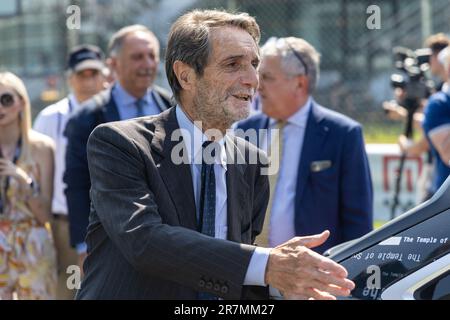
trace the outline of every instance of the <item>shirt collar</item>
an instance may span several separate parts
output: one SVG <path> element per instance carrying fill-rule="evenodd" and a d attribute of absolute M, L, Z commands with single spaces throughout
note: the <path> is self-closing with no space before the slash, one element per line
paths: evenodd
<path fill-rule="evenodd" d="M 71 111 L 76 110 L 80 105 L 80 104 L 77 100 L 74 94 L 73 95 L 72 93 L 68 95 L 69 102 L 72 107 L 71 106 Z"/>
<path fill-rule="evenodd" d="M 287 119 L 287 124 L 291 124 L 301 128 L 306 127 L 306 125 L 310 109 L 312 104 L 312 99 L 309 95 L 308 99 L 305 104 L 298 109 L 292 116 Z M 276 126 L 275 125 L 277 121 L 276 119 L 271 118 L 269 123 L 271 127 Z"/>
<path fill-rule="evenodd" d="M 116 81 L 113 89 L 117 99 L 116 101 L 120 101 L 120 103 L 124 106 L 130 105 L 134 105 L 135 103 L 138 99 L 135 97 L 131 95 L 120 85 L 119 81 Z M 148 89 L 146 93 L 143 97 L 143 98 L 147 103 L 148 105 L 149 101 L 149 98 L 151 90 L 152 89 Z"/>
<path fill-rule="evenodd" d="M 194 163 L 192 160 L 192 154 L 194 154 L 195 163 L 201 164 L 201 158 L 202 146 L 203 142 L 208 140 L 207 136 L 202 132 L 200 128 L 195 125 L 188 117 L 181 107 L 178 104 L 176 107 L 176 115 L 179 126 L 184 140 L 188 145 L 189 141 L 191 146 L 187 145 L 187 148 L 189 163 Z M 225 137 L 216 142 L 220 145 L 220 155 L 215 157 L 215 163 L 221 165 L 226 171 L 227 157 L 225 147 Z"/>

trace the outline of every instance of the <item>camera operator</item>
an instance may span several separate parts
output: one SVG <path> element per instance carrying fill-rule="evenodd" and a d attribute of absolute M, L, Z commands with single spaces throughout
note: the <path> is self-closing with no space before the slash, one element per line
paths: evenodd
<path fill-rule="evenodd" d="M 425 114 L 423 126 L 427 139 L 430 144 L 430 148 L 435 158 L 435 175 L 432 187 L 434 192 L 438 189 L 450 174 L 450 93 L 449 80 L 445 84 L 442 90 L 436 93 L 431 96 L 425 109 Z M 449 79 L 450 73 L 450 50 L 447 49 L 440 57 L 443 61 L 447 79 Z"/>
<path fill-rule="evenodd" d="M 438 78 L 437 83 L 435 87 L 436 91 L 440 91 L 447 86 L 448 75 L 444 68 L 444 63 L 441 61 L 439 61 L 439 55 L 443 49 L 447 47 L 450 43 L 450 39 L 446 35 L 442 33 L 438 33 L 427 38 L 425 42 L 426 47 L 431 48 L 431 54 L 429 62 L 430 70 L 432 75 Z"/>
<path fill-rule="evenodd" d="M 419 140 L 414 141 L 403 134 L 399 136 L 398 143 L 401 150 L 408 157 L 418 157 L 425 153 L 427 158 L 426 162 L 423 168 L 422 174 L 419 180 L 418 202 L 424 201 L 430 198 L 433 194 L 431 182 L 434 169 L 431 152 L 428 141 L 423 132 Z M 444 69 L 443 63 L 439 59 L 439 54 L 447 47 L 450 42 L 449 38 L 442 33 L 438 33 L 427 38 L 425 45 L 431 52 L 428 60 L 429 68 L 432 76 L 438 78 L 437 83 L 432 93 L 439 91 L 446 86 L 447 74 Z M 396 87 L 394 93 L 395 97 L 395 101 L 387 101 L 383 103 L 383 107 L 391 120 L 403 120 L 407 118 L 408 110 L 402 105 L 406 96 L 405 90 L 400 87 Z M 427 99 L 421 99 L 420 104 L 415 112 L 412 119 L 414 128 L 422 131 L 422 125 L 424 118 L 423 109 L 427 103 Z"/>

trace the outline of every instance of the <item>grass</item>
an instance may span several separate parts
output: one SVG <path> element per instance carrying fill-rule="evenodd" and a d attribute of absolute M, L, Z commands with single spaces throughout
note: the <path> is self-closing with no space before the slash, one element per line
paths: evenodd
<path fill-rule="evenodd" d="M 365 141 L 367 143 L 394 144 L 397 144 L 399 135 L 403 134 L 404 130 L 403 123 L 391 123 L 387 122 L 385 123 L 379 123 L 363 124 L 363 128 Z M 421 133 L 416 128 L 413 133 L 414 133 L 414 140 L 416 141 L 421 138 Z"/>
<path fill-rule="evenodd" d="M 367 124 L 363 125 L 364 134 L 365 142 L 368 143 L 391 143 L 396 144 L 398 140 L 399 135 L 403 133 L 403 128 L 401 123 L 391 123 L 387 122 L 385 123 L 375 123 Z"/>
<path fill-rule="evenodd" d="M 373 228 L 376 229 L 380 228 L 382 226 L 388 222 L 388 221 L 375 220 L 373 224 Z"/>

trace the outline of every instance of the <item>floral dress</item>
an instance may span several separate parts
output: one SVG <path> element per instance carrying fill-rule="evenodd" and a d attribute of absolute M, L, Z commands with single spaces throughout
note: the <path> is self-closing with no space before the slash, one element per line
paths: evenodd
<path fill-rule="evenodd" d="M 43 299 L 55 299 L 55 294 L 57 277 L 56 260 L 56 253 L 49 225 L 41 225 L 30 210 L 26 202 L 26 193 L 15 179 L 7 179 L 0 176 L 0 189 L 2 194 L 3 210 L 0 214 L 0 299 L 24 299 L 28 300 Z M 34 178 L 39 178 L 37 166 L 25 166 L 20 166 Z"/>

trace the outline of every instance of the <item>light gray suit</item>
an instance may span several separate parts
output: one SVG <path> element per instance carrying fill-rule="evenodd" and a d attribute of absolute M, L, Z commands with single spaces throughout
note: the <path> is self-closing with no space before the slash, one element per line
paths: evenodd
<path fill-rule="evenodd" d="M 88 144 L 88 161 L 92 184 L 91 191 L 91 211 L 87 237 L 88 250 L 89 254 L 84 265 L 85 276 L 76 299 L 195 299 L 198 291 L 208 292 L 226 299 L 257 298 L 268 298 L 268 290 L 264 287 L 242 286 L 254 247 L 250 245 L 261 231 L 269 194 L 268 176 L 261 175 L 262 164 L 248 164 L 249 155 L 257 153 L 260 158 L 264 157 L 264 153 L 241 139 L 233 137 L 227 140 L 227 145 L 234 142 L 235 158 L 244 157 L 246 164 L 227 164 L 227 207 L 228 240 L 214 239 L 197 232 L 196 213 L 191 173 L 189 164 L 176 165 L 171 160 L 171 151 L 179 141 L 171 141 L 171 133 L 178 128 L 174 107 L 157 116 L 104 124 L 97 127 L 90 136 Z"/>

